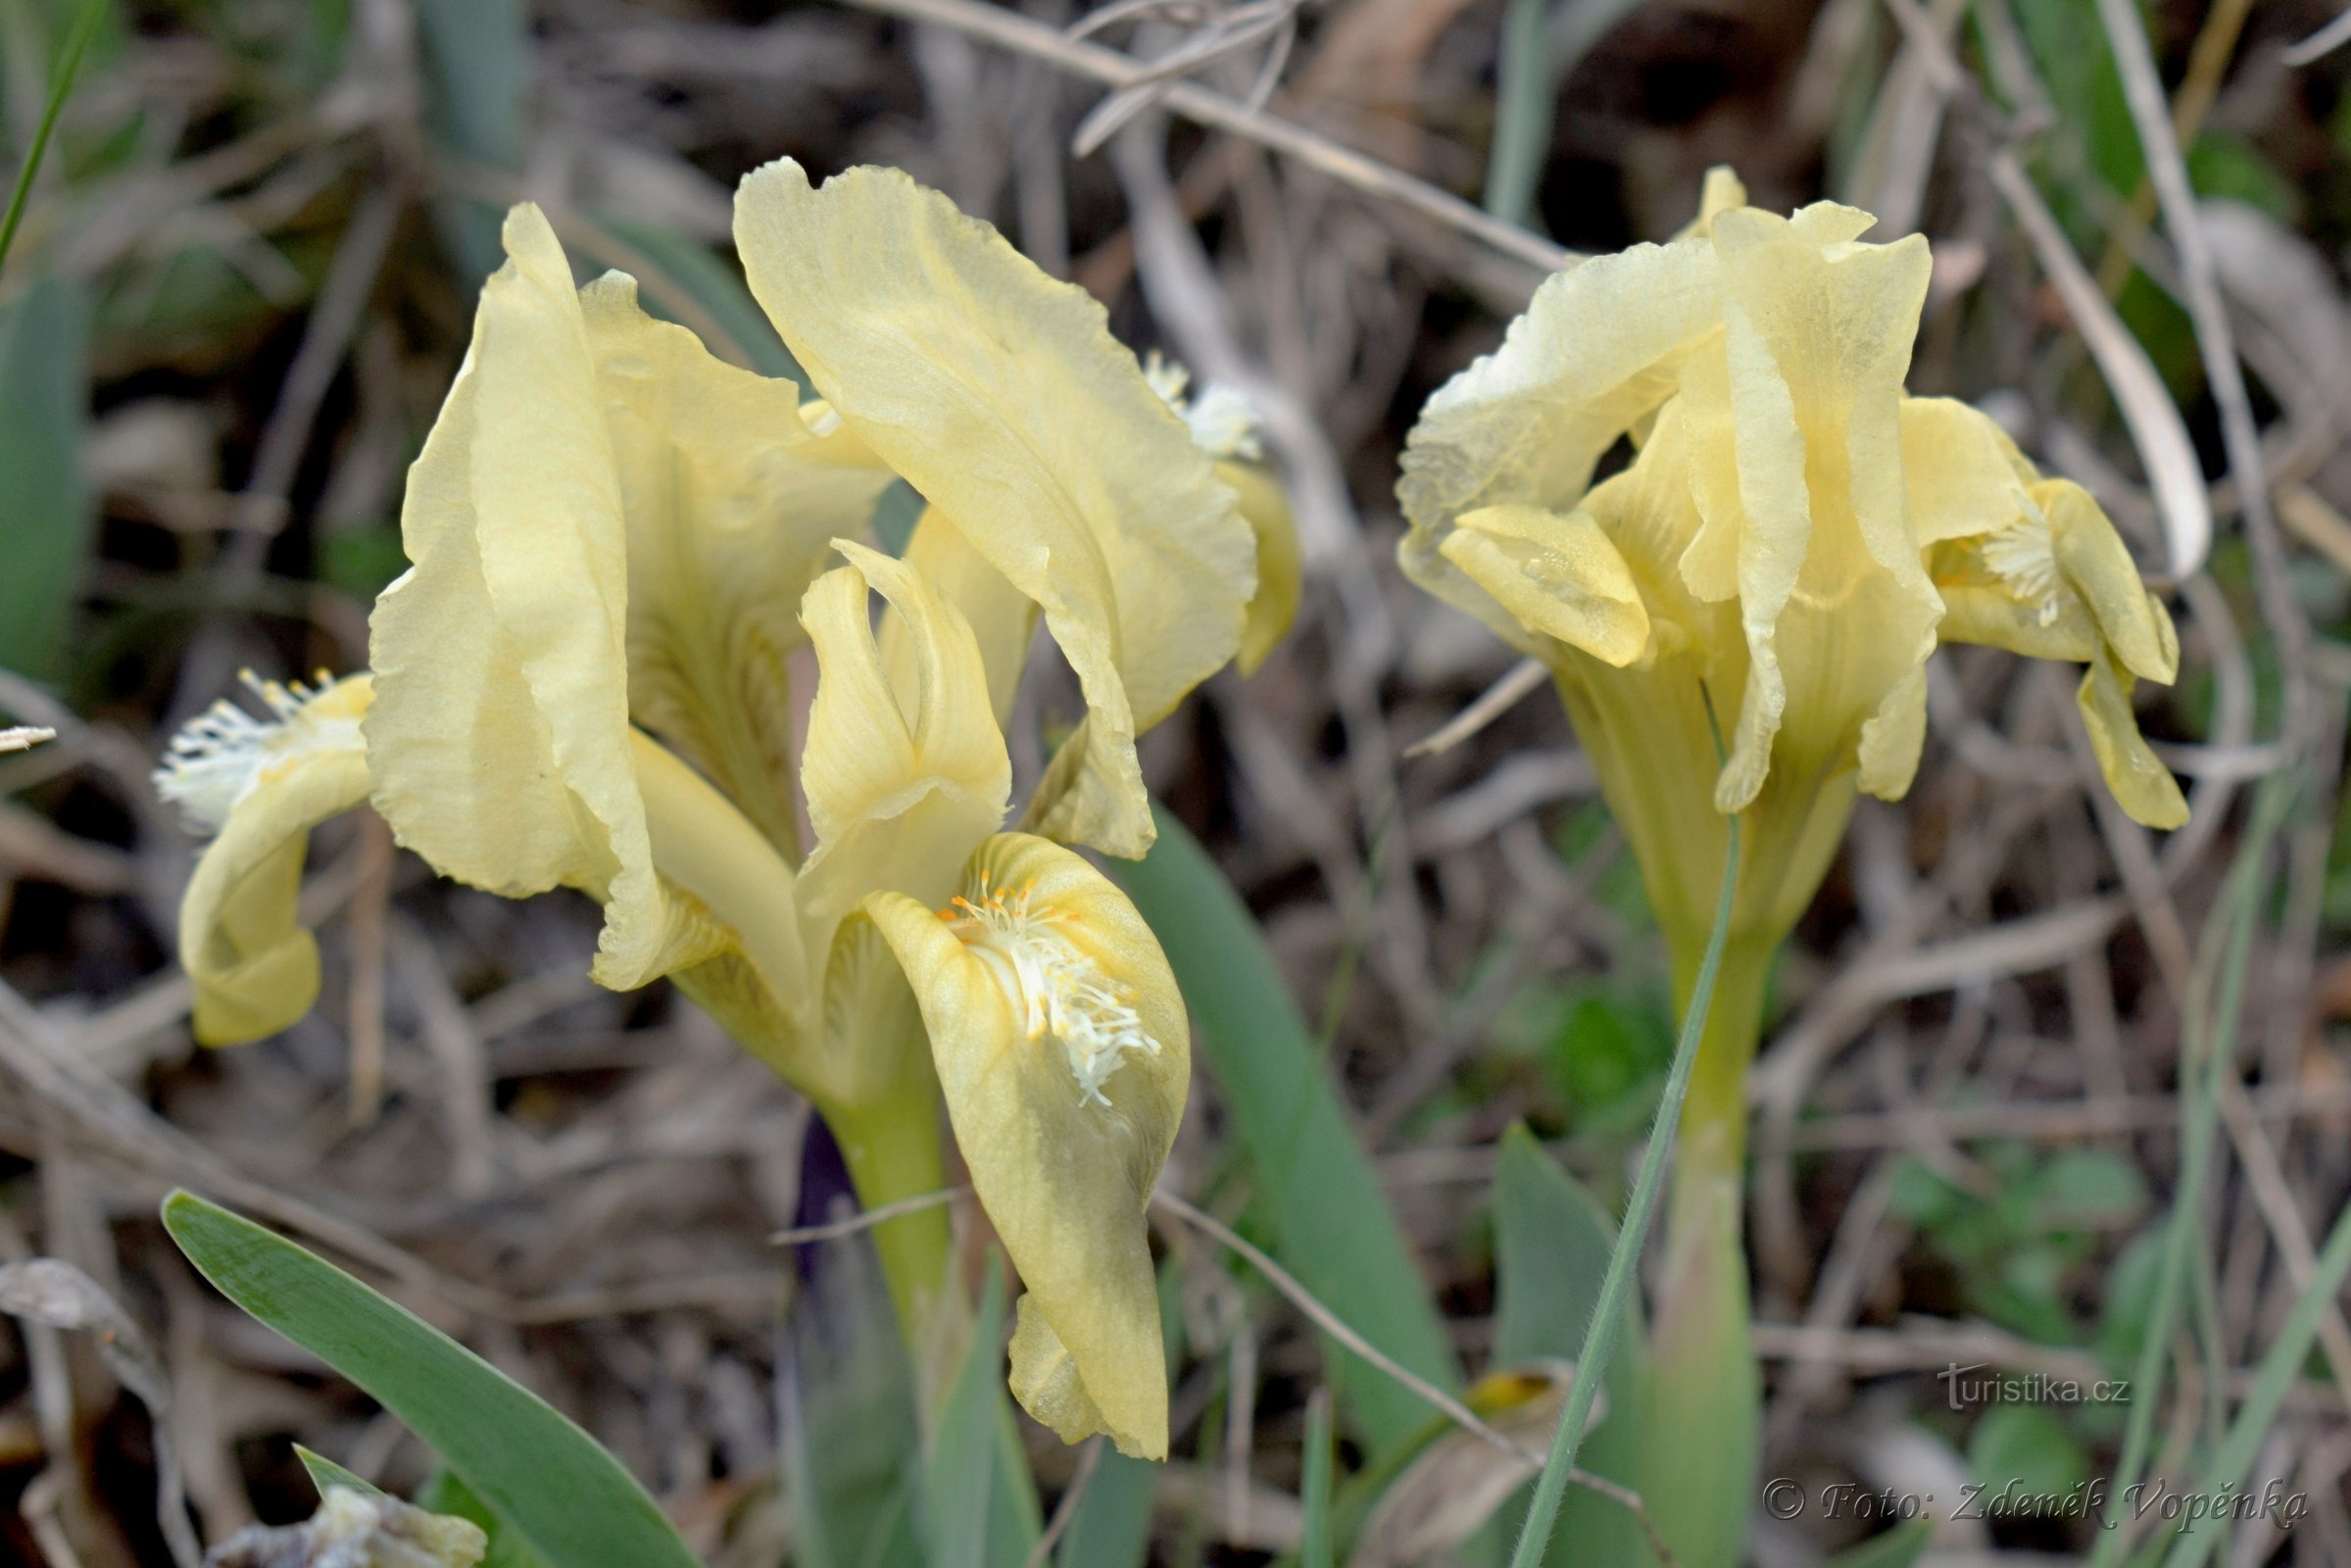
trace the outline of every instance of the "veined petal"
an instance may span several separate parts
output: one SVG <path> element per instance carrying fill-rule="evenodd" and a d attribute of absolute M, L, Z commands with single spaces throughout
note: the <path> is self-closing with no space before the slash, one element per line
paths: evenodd
<path fill-rule="evenodd" d="M 2112 795 L 2133 820 L 2151 828 L 2176 829 L 2186 822 L 2189 809 L 2174 776 L 2154 755 L 2139 732 L 2130 697 L 2136 680 L 2102 649 L 2091 659 L 2077 697 L 2101 769 Z"/>
<path fill-rule="evenodd" d="M 1953 398 L 1905 397 L 1900 405 L 1901 460 L 1914 540 L 1922 550 L 1950 539 L 1984 533 L 2026 511 L 2029 489 L 2039 477 L 1999 425 L 1983 412 Z"/>
<path fill-rule="evenodd" d="M 1075 854 L 1029 835 L 1000 834 L 975 853 L 957 905 L 937 913 L 904 895 L 876 894 L 862 906 L 897 955 L 920 1005 L 948 1110 L 977 1193 L 1027 1287 L 1012 1348 L 1011 1389 L 1026 1408 L 1070 1443 L 1099 1430 L 1129 1454 L 1162 1459 L 1167 1447 L 1167 1391 L 1145 1210 L 1181 1117 L 1189 1082 L 1189 1030 L 1184 1005 L 1157 943 L 1124 895 Z"/>
<path fill-rule="evenodd" d="M 626 536 L 629 706 L 634 718 L 710 776 L 788 855 L 798 850 L 791 804 L 795 711 L 787 658 L 803 639 L 795 612 L 808 586 L 824 567 L 833 537 L 859 532 L 892 474 L 850 434 L 811 430 L 793 382 L 762 377 L 718 361 L 685 328 L 656 320 L 639 309 L 635 280 L 613 272 L 582 289 L 580 301 L 612 448 Z"/>
<path fill-rule="evenodd" d="M 2176 633 L 2164 607 L 2148 593 L 2119 533 L 2088 492 L 2069 480 L 2051 480 L 2035 488 L 2034 496 L 2048 519 L 2052 557 L 2057 574 L 2082 603 L 2119 664 L 2139 677 L 2169 684 L 2177 675 L 2178 650 Z"/>
<path fill-rule="evenodd" d="M 1694 238 L 1594 258 L 1545 280 L 1525 313 L 1511 323 L 1501 347 L 1455 376 L 1433 396 L 1407 438 L 1397 494 L 1410 526 L 1398 554 L 1406 575 L 1437 596 L 1471 612 L 1516 643 L 1509 616 L 1444 556 L 1442 544 L 1461 514 L 1500 503 L 1524 503 L 1562 513 L 1578 507 L 1597 463 L 1618 440 L 1673 395 L 1690 353 L 1721 328 L 1719 265 L 1708 242 Z"/>
<path fill-rule="evenodd" d="M 2172 829 L 2185 821 L 2188 808 L 2177 783 L 2139 735 L 2130 698 L 2137 677 L 2169 682 L 2177 673 L 2178 639 L 2165 607 L 2146 590 L 2121 538 L 2092 496 L 2069 480 L 2043 480 L 2029 486 L 2017 512 L 1984 532 L 1944 541 L 1932 551 L 1934 577 L 1947 605 L 1942 639 L 1992 645 L 2032 657 L 2086 663 L 2078 699 L 2102 771 L 2117 801 L 2143 825 Z"/>
<path fill-rule="evenodd" d="M 1686 377 L 1694 492 L 1704 523 L 1683 560 L 1687 583 L 1702 599 L 1738 599 L 1751 658 L 1747 688 L 1716 800 L 1723 810 L 1743 809 L 1760 790 L 1786 714 L 1803 727 L 1790 741 L 1822 760 L 1857 748 L 1865 791 L 1898 796 L 1916 763 L 1916 672 L 1932 653 L 1942 603 L 1925 573 L 1909 519 L 1902 468 L 1901 393 L 1931 265 L 1921 238 L 1877 247 L 1853 242 L 1874 221 L 1868 214 L 1823 202 L 1786 219 L 1744 208 L 1717 215 L 1710 237 L 1721 264 L 1724 340 L 1693 357 Z M 1782 626 L 1792 600 L 1799 618 L 1833 623 Z"/>
<path fill-rule="evenodd" d="M 951 519 L 968 544 L 1038 606 L 1081 683 L 1090 710 L 1077 735 L 1086 757 L 1044 818 L 1047 830 L 1124 856 L 1144 853 L 1152 833 L 1133 739 L 1237 651 L 1256 570 L 1250 532 L 1204 454 L 1109 333 L 1102 308 L 1077 288 L 1049 279 L 991 229 L 895 171 L 858 168 L 812 188 L 800 166 L 784 159 L 747 177 L 737 197 L 737 239 L 754 292 L 813 381 L 850 428 Z"/>
<path fill-rule="evenodd" d="M 1010 788 L 1009 759 L 990 704 L 978 643 L 961 613 L 909 565 L 845 540 L 836 544 L 850 564 L 827 572 L 809 588 L 802 615 L 819 660 L 819 678 L 801 773 L 817 846 L 799 880 L 805 938 L 811 953 L 829 953 L 833 927 L 865 893 L 887 887 L 934 904 L 954 889 L 974 847 L 1003 824 Z M 899 670 L 887 669 L 870 622 L 868 590 L 882 594 L 903 636 L 906 656 Z"/>
<path fill-rule="evenodd" d="M 1236 663 L 1244 676 L 1253 673 L 1289 630 L 1298 608 L 1302 590 L 1302 564 L 1296 525 L 1287 494 L 1278 476 L 1264 465 L 1236 459 L 1216 464 L 1216 475 L 1238 495 L 1243 517 L 1249 524 L 1256 545 L 1256 587 L 1249 605 Z"/>
<path fill-rule="evenodd" d="M 1692 220 L 1674 236 L 1676 240 L 1710 237 L 1713 220 L 1722 212 L 1744 207 L 1749 203 L 1746 188 L 1732 167 L 1717 165 L 1709 168 L 1703 177 L 1699 212 Z"/>
<path fill-rule="evenodd" d="M 1440 547 L 1445 557 L 1529 630 L 1580 649 L 1612 665 L 1623 666 L 1640 658 L 1649 642 L 1649 619 L 1627 563 L 1591 514 L 1580 510 L 1563 515 L 1531 505 L 1503 504 L 1464 514 Z"/>
<path fill-rule="evenodd" d="M 1236 493 L 1255 539 L 1257 578 L 1236 662 L 1244 676 L 1253 673 L 1294 620 L 1302 586 L 1298 540 L 1287 493 L 1266 462 L 1256 411 L 1238 388 L 1211 382 L 1193 392 L 1188 368 L 1153 350 L 1145 358 L 1144 374 L 1153 391 L 1184 419 L 1197 444 L 1216 459 L 1215 475 Z"/>
<path fill-rule="evenodd" d="M 365 721 L 377 807 L 399 839 L 447 875 L 512 898 L 574 886 L 602 900 L 606 917 L 593 976 L 612 989 L 630 989 L 710 954 L 709 933 L 658 879 L 633 760 L 628 701 L 628 543 L 621 485 L 591 342 L 568 266 L 545 218 L 527 204 L 511 213 L 504 230 L 510 261 L 485 284 L 465 363 L 411 474 L 401 521 L 412 567 L 379 598 L 370 625 L 377 697 Z"/>
<path fill-rule="evenodd" d="M 216 1047 L 263 1038 L 288 1026 L 310 1009 L 319 987 L 317 942 L 299 922 L 297 902 L 310 830 L 367 799 L 369 776 L 360 723 L 372 695 L 369 677 L 360 673 L 316 692 L 246 679 L 272 711 L 264 721 L 227 702 L 219 703 L 176 735 L 156 779 L 160 795 L 181 807 L 192 826 L 216 835 L 200 857 L 181 905 L 179 957 L 194 986 L 194 1030 L 199 1042 Z"/>
<path fill-rule="evenodd" d="M 1039 606 L 967 542 L 949 516 L 928 506 L 920 515 L 902 559 L 962 614 L 977 643 L 991 707 L 1000 726 L 1008 723 L 1033 638 Z M 883 661 L 894 683 L 902 682 L 919 657 L 919 641 L 894 611 L 885 611 L 878 635 Z"/>

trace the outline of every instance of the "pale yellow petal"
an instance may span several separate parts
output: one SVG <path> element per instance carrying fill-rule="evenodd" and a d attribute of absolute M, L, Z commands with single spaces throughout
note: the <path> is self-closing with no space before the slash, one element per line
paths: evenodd
<path fill-rule="evenodd" d="M 1724 599 L 1735 586 L 1751 659 L 1746 692 L 1716 799 L 1722 810 L 1743 809 L 1761 789 L 1784 719 L 1803 729 L 1790 739 L 1803 751 L 1824 757 L 1859 743 L 1865 725 L 1878 731 L 1864 787 L 1894 792 L 1907 783 L 1910 681 L 1932 652 L 1942 603 L 1925 573 L 1910 526 L 1902 469 L 1901 392 L 1931 266 L 1923 239 L 1874 246 L 1851 243 L 1874 220 L 1854 210 L 1820 203 L 1785 220 L 1747 208 L 1719 214 L 1710 233 L 1720 261 L 1725 331 L 1720 350 L 1695 355 L 1687 375 L 1694 492 L 1704 523 L 1685 559 L 1685 578 L 1700 598 Z M 1792 599 L 1799 618 L 1834 618 L 1838 625 L 1783 626 Z M 1796 655 L 1832 662 L 1798 668 Z"/>
<path fill-rule="evenodd" d="M 1956 399 L 1910 397 L 1901 403 L 1901 460 L 1914 539 L 1922 550 L 1947 540 L 1982 534 L 2005 524 L 2027 508 L 2027 489 L 2038 477 L 1995 420 Z"/>
<path fill-rule="evenodd" d="M 1027 1287 L 1014 1352 L 1013 1392 L 1069 1442 L 1101 1430 L 1131 1455 L 1164 1458 L 1167 1443 L 1167 1391 L 1145 1210 L 1182 1114 L 1189 1077 L 1188 1019 L 1157 943 L 1126 898 L 1076 855 L 1038 838 L 1008 833 L 991 840 L 973 857 L 962 903 L 940 913 L 901 895 L 877 894 L 863 906 L 897 955 L 920 1004 L 951 1120 L 978 1195 Z"/>
<path fill-rule="evenodd" d="M 1529 630 L 1582 650 L 1611 665 L 1622 666 L 1641 657 L 1648 642 L 1649 619 L 1627 563 L 1591 514 L 1580 510 L 1563 515 L 1531 505 L 1504 504 L 1462 514 L 1441 547 L 1445 557 Z"/>
<path fill-rule="evenodd" d="M 1216 482 L 1209 459 L 1109 333 L 1102 308 L 1077 288 L 1050 279 L 989 228 L 894 170 L 856 169 L 815 189 L 788 159 L 754 172 L 738 192 L 736 237 L 755 293 L 815 385 L 853 432 L 951 518 L 967 543 L 1040 608 L 1086 694 L 1085 765 L 1050 815 L 1049 830 L 1120 855 L 1141 855 L 1153 835 L 1133 740 L 1237 651 L 1255 576 L 1253 541 L 1230 491 Z"/>
<path fill-rule="evenodd" d="M 795 705 L 787 660 L 802 638 L 796 614 L 803 593 L 828 561 L 832 538 L 860 532 L 892 474 L 851 437 L 821 435 L 807 423 L 795 383 L 757 375 L 715 360 L 688 330 L 645 315 L 633 279 L 613 272 L 581 290 L 580 300 L 616 468 L 627 549 L 627 658 L 632 717 L 710 775 L 780 849 L 798 852 L 791 805 Z"/>
<path fill-rule="evenodd" d="M 401 526 L 412 568 L 379 598 L 370 627 L 377 699 L 366 721 L 378 808 L 399 838 L 447 875 L 514 898 L 564 885 L 586 889 L 606 906 L 594 978 L 617 990 L 643 985 L 697 947 L 656 876 L 632 758 L 627 663 L 628 552 L 621 485 L 582 310 L 560 245 L 535 207 L 512 212 L 504 232 L 511 260 L 485 284 L 466 360 L 410 478 Z"/>
<path fill-rule="evenodd" d="M 1445 557 L 1442 545 L 1460 515 L 1484 507 L 1518 502 L 1564 514 L 1578 507 L 1598 462 L 1618 440 L 1673 394 L 1690 351 L 1720 330 L 1719 270 L 1712 248 L 1700 238 L 1591 259 L 1544 281 L 1526 312 L 1511 323 L 1501 347 L 1453 377 L 1431 398 L 1407 439 L 1397 494 L 1410 526 L 1398 554 L 1405 572 L 1419 585 L 1517 641 L 1510 617 Z"/>
<path fill-rule="evenodd" d="M 803 788 L 818 842 L 799 880 L 805 939 L 811 953 L 828 952 L 833 927 L 865 893 L 885 887 L 936 904 L 955 887 L 974 847 L 1002 826 L 1011 786 L 1008 754 L 993 713 L 976 637 L 960 612 L 908 564 L 845 541 L 837 546 L 851 563 L 821 576 L 808 591 L 803 615 L 820 663 L 803 764 Z M 901 670 L 887 670 L 869 619 L 869 590 L 883 595 L 906 642 Z"/>
<path fill-rule="evenodd" d="M 1247 619 L 1236 662 L 1244 676 L 1253 673 L 1289 630 L 1298 608 L 1302 590 L 1302 564 L 1297 531 L 1287 493 L 1277 474 L 1261 464 L 1227 460 L 1216 465 L 1217 476 L 1239 496 L 1242 514 L 1251 528 L 1256 548 L 1256 587 L 1248 607 Z"/>
<path fill-rule="evenodd" d="M 271 1035 L 298 1020 L 314 1004 L 319 985 L 319 959 L 315 938 L 300 923 L 297 904 L 310 830 L 366 800 L 370 780 L 358 721 L 370 697 L 369 681 L 361 674 L 305 698 L 275 723 L 255 726 L 219 746 L 180 747 L 159 772 L 159 786 L 201 825 L 217 831 L 197 862 L 182 902 L 178 953 L 194 988 L 193 1020 L 196 1038 L 208 1046 L 236 1044 Z"/>
<path fill-rule="evenodd" d="M 1745 186 L 1731 167 L 1718 165 L 1708 169 L 1703 178 L 1699 212 L 1693 220 L 1674 236 L 1677 240 L 1707 237 L 1710 233 L 1713 220 L 1723 212 L 1747 206 L 1748 197 Z"/>
<path fill-rule="evenodd" d="M 2188 807 L 2173 775 L 2154 755 L 2139 732 L 2131 700 L 2135 677 L 2115 664 L 2101 650 L 2084 674 L 2078 699 L 2101 770 L 2114 797 L 2133 820 L 2151 828 L 2174 829 L 2186 823 Z"/>
<path fill-rule="evenodd" d="M 962 614 L 977 643 L 992 709 L 1001 726 L 1009 721 L 1020 679 L 1028 660 L 1038 613 L 1038 605 L 975 550 L 949 519 L 935 508 L 923 510 L 902 558 Z M 894 612 L 885 611 L 878 637 L 885 666 L 898 681 L 917 656 L 918 642 Z"/>
<path fill-rule="evenodd" d="M 2048 517 L 2052 552 L 2059 576 L 2084 606 L 2119 664 L 2139 677 L 2167 683 L 2177 676 L 2178 647 L 2168 614 L 2147 592 L 2135 564 L 2115 527 L 2088 492 L 2071 481 L 2053 480 L 2035 488 L 2034 495 Z"/>

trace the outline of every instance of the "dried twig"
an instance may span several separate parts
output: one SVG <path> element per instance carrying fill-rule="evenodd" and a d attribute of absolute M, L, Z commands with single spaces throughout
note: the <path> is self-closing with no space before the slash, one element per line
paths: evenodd
<path fill-rule="evenodd" d="M 1162 100 L 1164 106 L 1194 121 L 1249 138 L 1367 194 L 1397 202 L 1548 273 L 1572 265 L 1580 257 L 1532 233 L 1494 220 L 1470 203 L 1287 120 L 1257 111 L 1189 81 L 1169 85 Z M 1011 11 L 971 0 L 849 0 L 860 9 L 947 26 L 1046 61 L 1069 73 L 1123 88 L 1148 80 L 1152 68 L 1112 50 L 1080 41 Z"/>

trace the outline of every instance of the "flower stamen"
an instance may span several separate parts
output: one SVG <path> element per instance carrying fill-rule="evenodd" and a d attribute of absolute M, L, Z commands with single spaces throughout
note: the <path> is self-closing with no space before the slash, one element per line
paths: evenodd
<path fill-rule="evenodd" d="M 325 670 L 317 673 L 318 686 L 262 679 L 246 668 L 238 678 L 268 710 L 268 716 L 260 716 L 224 698 L 191 719 L 171 739 L 167 756 L 151 776 L 160 797 L 178 806 L 191 831 L 216 834 L 226 821 L 231 809 L 273 772 L 295 759 L 327 751 L 356 751 L 364 746 L 360 724 L 362 707 L 345 703 L 319 704 L 338 688 Z"/>
<path fill-rule="evenodd" d="M 1053 1038 L 1061 1047 L 1083 1102 L 1108 1107 L 1102 1087 L 1132 1051 L 1157 1056 L 1161 1046 L 1143 1027 L 1131 988 L 1119 984 L 1057 929 L 1069 916 L 1036 902 L 1033 880 L 1015 891 L 995 889 L 983 870 L 977 899 L 957 896 L 940 915 L 987 966 L 1012 1005 L 1030 1041 Z"/>
<path fill-rule="evenodd" d="M 2016 517 L 1984 538 L 1981 553 L 1984 564 L 2022 602 L 2035 608 L 2041 626 L 2052 624 L 2060 614 L 2060 584 L 2050 521 L 2040 508 L 2028 504 Z"/>
<path fill-rule="evenodd" d="M 1196 444 L 1217 459 L 1258 461 L 1264 456 L 1258 415 L 1244 392 L 1220 382 L 1203 383 L 1197 395 L 1190 395 L 1191 375 L 1187 368 L 1154 350 L 1146 355 L 1143 373 L 1154 392 L 1186 420 Z"/>

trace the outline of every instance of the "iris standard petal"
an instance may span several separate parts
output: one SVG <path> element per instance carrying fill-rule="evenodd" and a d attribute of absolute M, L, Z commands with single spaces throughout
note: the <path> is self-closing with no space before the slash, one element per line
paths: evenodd
<path fill-rule="evenodd" d="M 1563 513 L 1578 506 L 1597 464 L 1618 439 L 1653 413 L 1677 389 L 1681 368 L 1697 345 L 1720 332 L 1719 266 L 1708 242 L 1694 238 L 1594 258 L 1544 280 L 1526 312 L 1511 323 L 1501 347 L 1455 376 L 1433 396 L 1407 438 L 1397 494 L 1410 527 L 1398 553 L 1405 572 L 1419 585 L 1512 638 L 1511 618 L 1445 558 L 1443 541 L 1462 514 L 1501 503 L 1525 503 Z"/>
<path fill-rule="evenodd" d="M 1743 809 L 1759 793 L 1785 714 L 1800 716 L 1799 750 L 1825 758 L 1856 748 L 1865 791 L 1898 797 L 1916 766 L 1921 666 L 1933 651 L 1941 603 L 1923 569 L 1907 514 L 1901 463 L 1901 392 L 1931 266 L 1925 242 L 1916 236 L 1882 247 L 1853 242 L 1874 221 L 1868 214 L 1823 202 L 1786 219 L 1744 208 L 1716 215 L 1710 240 L 1720 260 L 1724 339 L 1693 357 L 1684 379 L 1692 455 L 1692 485 L 1704 524 L 1684 558 L 1685 580 L 1701 599 L 1738 599 L 1752 663 L 1717 803 L 1723 810 Z M 1782 626 L 1793 600 L 1798 620 L 1836 623 Z"/>
<path fill-rule="evenodd" d="M 466 359 L 411 475 L 402 514 L 403 544 L 414 565 L 379 598 L 370 625 L 377 699 L 365 721 L 378 808 L 401 841 L 449 876 L 513 898 L 573 885 L 602 900 L 606 918 L 593 972 L 600 984 L 626 990 L 709 954 L 708 932 L 658 881 L 632 757 L 627 669 L 628 546 L 616 461 L 580 301 L 555 233 L 534 207 L 517 207 L 505 223 L 509 262 L 485 284 Z"/>
<path fill-rule="evenodd" d="M 798 851 L 791 804 L 796 718 L 787 657 L 804 640 L 796 615 L 804 592 L 829 561 L 831 539 L 860 531 L 893 474 L 847 432 L 810 429 L 796 385 L 722 364 L 683 327 L 653 319 L 639 308 L 634 280 L 614 272 L 581 290 L 580 301 L 613 456 L 626 537 L 628 704 L 634 719 L 708 774 L 787 855 Z"/>
<path fill-rule="evenodd" d="M 265 721 L 224 701 L 180 731 L 156 777 L 159 793 L 181 808 L 192 826 L 215 835 L 198 859 L 180 911 L 179 956 L 194 987 L 194 1030 L 199 1042 L 217 1047 L 263 1038 L 290 1025 L 310 1009 L 319 987 L 319 960 L 315 939 L 300 923 L 297 903 L 309 834 L 317 825 L 366 801 L 370 782 L 360 723 L 372 696 L 370 678 L 361 673 L 314 692 L 248 680 L 272 712 Z"/>
<path fill-rule="evenodd" d="M 924 508 L 902 559 L 962 614 L 976 641 L 992 709 L 1001 726 L 1009 722 L 1014 699 L 1030 653 L 1038 606 L 972 546 L 937 508 Z M 884 664 L 896 681 L 919 659 L 919 644 L 901 616 L 885 611 L 878 634 Z"/>
<path fill-rule="evenodd" d="M 833 928 L 867 892 L 886 887 L 933 904 L 948 897 L 974 848 L 1003 825 L 1011 785 L 1008 755 L 991 706 L 978 645 L 962 614 L 908 564 L 844 540 L 836 545 L 849 563 L 816 579 L 802 613 L 819 661 L 819 676 L 802 766 L 804 792 L 817 842 L 798 883 L 805 940 L 813 955 L 829 952 Z M 881 593 L 902 635 L 906 657 L 897 670 L 887 668 L 872 628 L 868 591 Z"/>
<path fill-rule="evenodd" d="M 1072 742 L 1086 750 L 1042 819 L 1044 830 L 1129 857 L 1148 849 L 1152 831 L 1133 740 L 1237 651 L 1255 576 L 1253 541 L 1230 491 L 1215 481 L 1209 460 L 1108 331 L 1102 308 L 1077 288 L 1048 278 L 994 231 L 896 171 L 857 168 L 813 188 L 799 166 L 785 159 L 748 176 L 737 197 L 736 237 L 754 292 L 814 383 L 853 431 L 949 518 L 969 545 L 1036 605 L 1080 681 L 1090 710 Z"/>
<path fill-rule="evenodd" d="M 1145 1210 L 1182 1114 L 1189 1078 L 1188 1016 L 1154 937 L 1125 896 L 1076 854 L 1027 834 L 1000 834 L 973 855 L 960 900 L 939 912 L 900 894 L 877 894 L 862 906 L 899 957 L 920 1006 L 951 1120 L 978 1195 L 1027 1287 L 1012 1347 L 1011 1389 L 1026 1408 L 1069 1442 L 1102 1431 L 1126 1453 L 1161 1459 L 1167 1450 L 1167 1391 Z"/>

